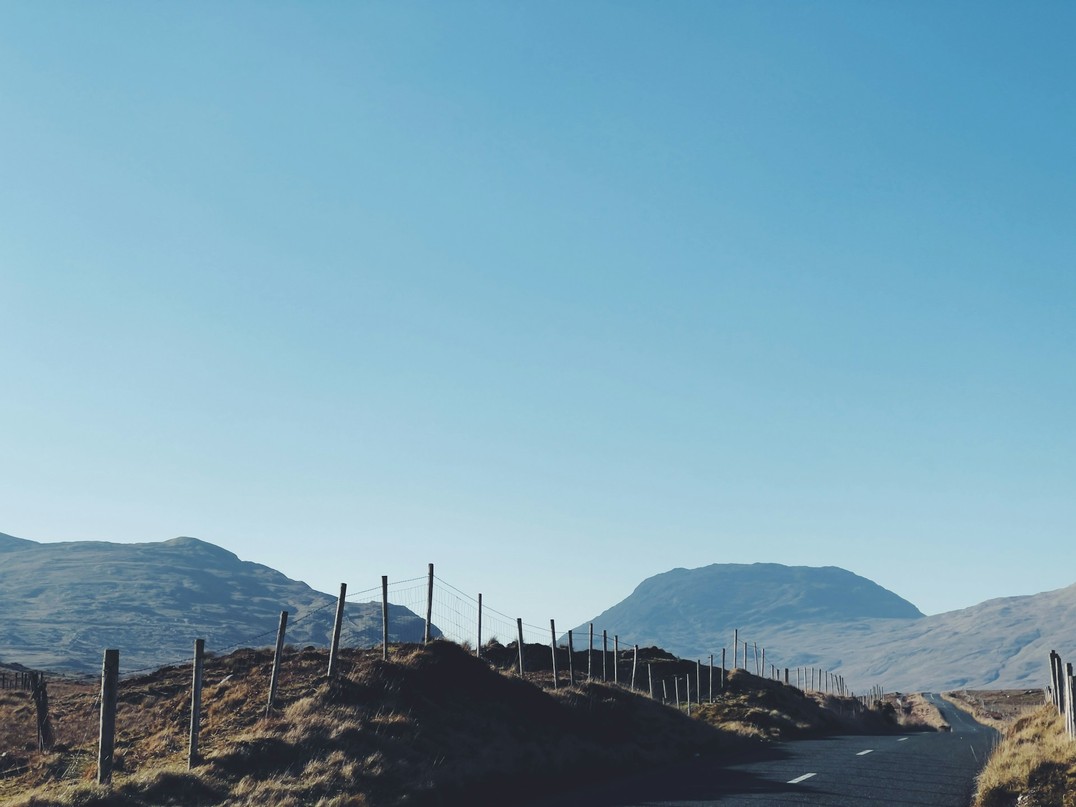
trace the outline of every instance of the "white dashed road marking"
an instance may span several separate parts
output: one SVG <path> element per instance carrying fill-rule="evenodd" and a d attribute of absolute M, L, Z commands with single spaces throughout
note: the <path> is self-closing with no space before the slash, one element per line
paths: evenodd
<path fill-rule="evenodd" d="M 872 753 L 874 749 L 869 749 L 856 753 L 857 756 L 863 756 L 867 754 Z"/>
<path fill-rule="evenodd" d="M 902 737 L 897 740 L 898 742 L 902 742 L 907 740 L 908 739 L 910 738 L 906 737 Z"/>
<path fill-rule="evenodd" d="M 787 784 L 797 784 L 806 780 L 812 777 L 816 776 L 816 773 L 807 773 L 803 775 L 793 779 L 787 782 Z"/>

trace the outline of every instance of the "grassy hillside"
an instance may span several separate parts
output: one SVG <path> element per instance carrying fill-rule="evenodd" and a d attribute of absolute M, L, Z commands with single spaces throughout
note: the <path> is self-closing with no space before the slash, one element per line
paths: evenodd
<path fill-rule="evenodd" d="M 991 756 L 979 777 L 975 803 L 976 807 L 1076 807 L 1076 744 L 1065 733 L 1064 720 L 1050 704 L 1017 719 L 1005 731 L 1002 741 Z"/>
<path fill-rule="evenodd" d="M 124 669 L 151 668 L 190 657 L 194 637 L 205 637 L 207 648 L 220 650 L 273 642 L 281 610 L 289 611 L 288 638 L 291 642 L 327 645 L 332 632 L 337 598 L 317 591 L 266 566 L 244 560 L 210 543 L 187 537 L 161 542 L 126 544 L 84 541 L 42 544 L 0 535 L 0 610 L 7 615 L 0 639 L 0 661 L 15 660 L 34 668 L 93 674 L 100 667 L 102 647 L 121 647 Z M 382 616 L 380 603 L 348 601 L 342 626 L 342 640 L 349 646 L 373 646 L 381 641 Z M 424 620 L 398 604 L 390 604 L 390 641 L 415 642 L 423 636 Z"/>
<path fill-rule="evenodd" d="M 0 804 L 21 807 L 52 805 L 259 805 L 374 805 L 518 802 L 546 791 L 569 788 L 620 772 L 676 760 L 707 749 L 729 748 L 784 734 L 893 728 L 893 719 L 876 711 L 853 715 L 852 701 L 806 696 L 795 689 L 736 670 L 718 704 L 694 708 L 694 717 L 622 687 L 594 683 L 551 690 L 549 672 L 529 676 L 530 681 L 497 669 L 455 644 L 439 641 L 427 646 L 401 646 L 387 662 L 369 651 L 350 651 L 344 654 L 344 675 L 333 684 L 325 680 L 326 652 L 318 649 L 291 650 L 286 658 L 276 714 L 263 718 L 272 653 L 247 649 L 206 663 L 202 744 L 204 762 L 192 772 L 186 771 L 190 668 L 169 668 L 121 682 L 116 769 L 112 791 L 95 786 L 96 685 L 55 682 L 50 687 L 58 746 L 49 756 L 35 753 L 33 711 L 25 692 L 0 692 Z"/>

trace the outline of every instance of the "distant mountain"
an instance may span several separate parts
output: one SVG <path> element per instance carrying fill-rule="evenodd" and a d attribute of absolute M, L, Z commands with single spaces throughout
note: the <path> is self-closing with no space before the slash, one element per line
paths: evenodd
<path fill-rule="evenodd" d="M 190 536 L 157 543 L 123 544 L 103 542 L 39 543 L 0 534 L 0 613 L 5 614 L 0 632 L 0 662 L 23 664 L 31 668 L 76 671 L 98 671 L 104 647 L 120 648 L 122 670 L 160 665 L 189 658 L 195 638 L 205 638 L 208 651 L 221 651 L 234 646 L 263 646 L 273 644 L 281 610 L 290 612 L 286 640 L 289 644 L 326 646 L 330 641 L 337 600 L 262 564 L 241 560 L 233 553 Z M 343 646 L 371 646 L 382 641 L 381 603 L 347 603 L 342 631 Z M 424 621 L 405 607 L 390 605 L 390 641 L 419 641 L 423 635 Z"/>
<path fill-rule="evenodd" d="M 686 658 L 704 658 L 727 647 L 731 665 L 733 631 L 738 628 L 742 639 L 767 647 L 767 662 L 783 667 L 813 666 L 840 672 L 859 692 L 876 682 L 895 690 L 1041 687 L 1047 679 L 1046 660 L 1050 649 L 1057 649 L 1064 657 L 1076 659 L 1076 634 L 1067 628 L 1076 621 L 1076 586 L 1036 595 L 992 600 L 967 609 L 926 617 L 912 604 L 867 579 L 835 567 L 789 567 L 776 564 L 717 564 L 697 569 L 676 569 L 644 580 L 628 598 L 594 618 L 595 629 L 615 633 L 633 643 L 657 645 Z"/>

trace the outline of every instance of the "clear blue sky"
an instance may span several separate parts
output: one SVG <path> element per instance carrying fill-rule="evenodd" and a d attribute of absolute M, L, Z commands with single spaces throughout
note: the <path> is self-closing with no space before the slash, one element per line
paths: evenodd
<path fill-rule="evenodd" d="M 1075 583 L 1076 487 L 1076 204 L 1076 6 L 1068 2 L 5 3 L 0 10 L 0 531 L 36 540 L 151 541 L 192 534 L 330 591 L 419 575 L 432 560 L 442 578 L 532 622 L 580 623 L 624 597 L 644 578 L 677 566 L 759 561 L 842 566 L 882 583 L 931 613 Z"/>

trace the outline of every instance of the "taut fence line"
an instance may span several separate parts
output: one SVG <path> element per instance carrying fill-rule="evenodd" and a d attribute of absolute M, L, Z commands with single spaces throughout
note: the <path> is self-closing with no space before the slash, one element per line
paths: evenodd
<path fill-rule="evenodd" d="M 761 678 L 808 692 L 854 698 L 866 708 L 883 697 L 883 687 L 874 685 L 866 695 L 855 696 L 841 674 L 818 667 L 782 667 L 767 658 L 767 648 L 734 630 L 731 647 L 723 647 L 701 659 L 679 659 L 655 647 L 640 648 L 640 643 L 603 628 L 597 637 L 594 623 L 588 624 L 582 647 L 577 647 L 574 629 L 567 631 L 565 644 L 559 641 L 554 618 L 550 619 L 548 630 L 511 617 L 484 604 L 481 592 L 474 598 L 435 575 L 434 564 L 429 564 L 426 576 L 400 582 L 411 587 L 396 590 L 396 606 L 403 605 L 413 614 L 424 614 L 421 642 L 425 645 L 435 638 L 435 630 L 495 666 L 511 670 L 540 686 L 574 686 L 581 682 L 600 682 L 629 689 L 691 714 L 692 708 L 713 702 L 727 688 L 729 672 L 741 669 Z M 121 684 L 120 649 L 110 648 L 104 651 L 99 702 L 97 782 L 110 785 L 114 763 L 118 695 Z M 201 764 L 200 739 L 205 638 L 194 640 L 194 656 L 177 663 L 191 663 L 192 673 L 188 769 Z M 47 752 L 53 743 L 43 674 L 13 671 L 0 674 L 0 686 L 18 686 L 31 689 L 38 704 L 39 750 Z M 276 633 L 271 673 L 267 685 L 265 716 L 270 718 L 276 710 L 276 697 L 283 670 L 286 633 L 289 626 L 289 611 L 281 611 L 277 629 L 251 638 L 254 642 Z M 330 680 L 340 675 L 341 628 L 346 619 L 347 583 L 342 583 L 337 601 L 306 612 L 290 623 L 294 624 L 316 612 L 336 605 L 325 678 Z M 382 575 L 381 586 L 354 593 L 351 597 L 368 596 L 380 590 L 382 607 L 381 658 L 389 659 L 391 610 L 388 578 Z M 126 675 L 177 665 L 158 665 L 126 671 Z M 504 645 L 497 638 L 512 636 L 514 640 Z M 242 643 L 222 649 L 226 651 L 240 647 Z M 527 642 L 527 632 L 538 641 Z"/>

